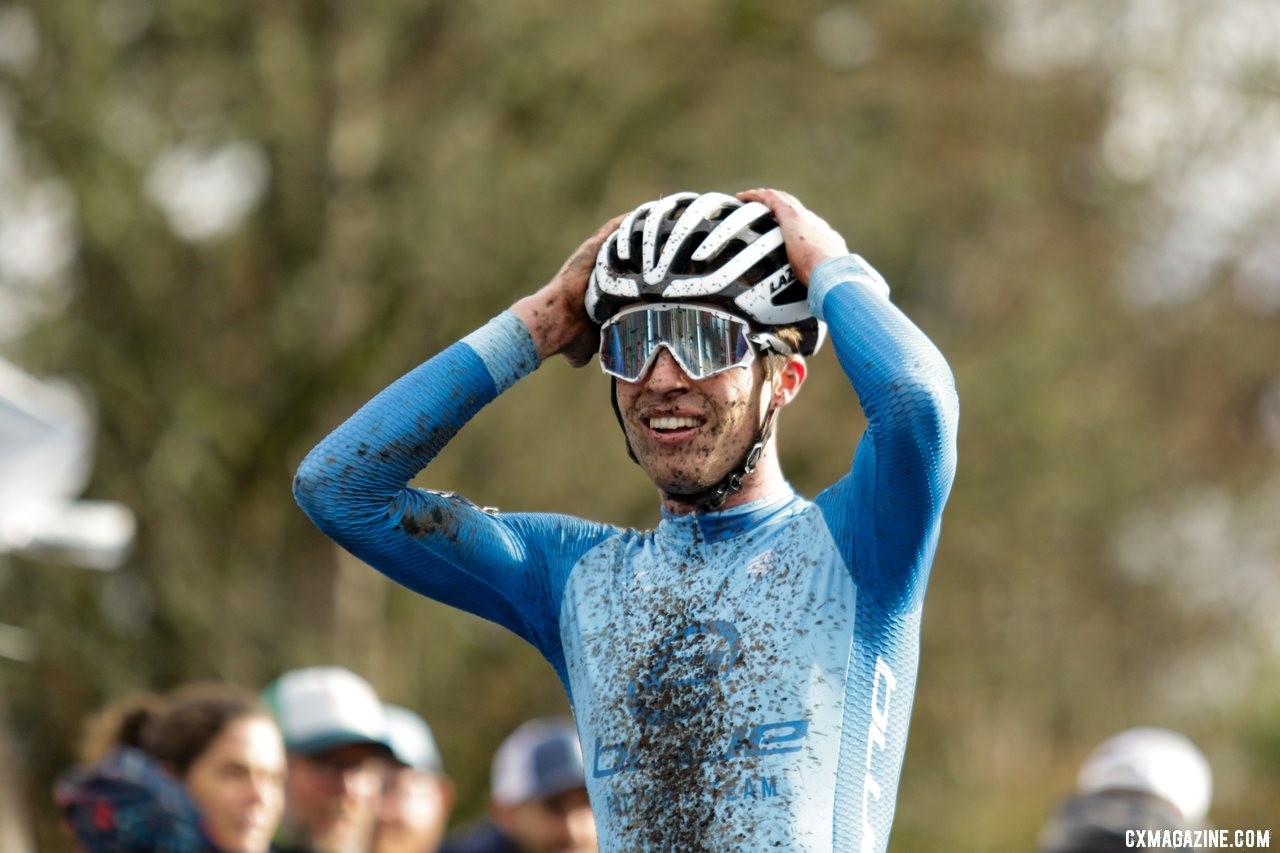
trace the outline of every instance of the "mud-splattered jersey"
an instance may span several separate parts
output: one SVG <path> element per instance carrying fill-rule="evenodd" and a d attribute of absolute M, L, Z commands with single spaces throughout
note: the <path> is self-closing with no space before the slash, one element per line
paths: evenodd
<path fill-rule="evenodd" d="M 864 408 L 868 424 L 848 473 L 810 502 L 787 490 L 729 510 L 663 518 L 655 530 L 642 533 L 556 514 L 504 513 L 480 508 L 456 495 L 409 488 L 407 484 L 478 410 L 540 363 L 528 329 L 506 312 L 394 383 L 316 447 L 299 468 L 294 495 L 319 527 L 353 553 L 412 590 L 502 624 L 538 648 L 555 669 L 569 694 L 584 751 L 587 783 L 604 851 L 756 851 L 766 849 L 884 851 L 891 823 L 915 683 L 922 601 L 954 468 L 957 405 L 951 373 L 939 352 L 882 294 L 877 274 L 854 255 L 821 263 L 810 280 L 810 308 L 826 322 L 838 357 Z"/>

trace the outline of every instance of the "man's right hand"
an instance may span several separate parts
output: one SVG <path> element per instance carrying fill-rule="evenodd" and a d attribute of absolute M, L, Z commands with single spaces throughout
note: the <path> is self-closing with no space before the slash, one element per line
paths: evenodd
<path fill-rule="evenodd" d="M 598 328 L 587 315 L 584 305 L 585 293 L 600 247 L 621 222 L 625 215 L 620 215 L 608 221 L 577 248 L 551 280 L 535 293 L 516 302 L 510 310 L 528 326 L 540 358 L 544 360 L 561 353 L 575 368 L 586 365 L 598 348 Z"/>

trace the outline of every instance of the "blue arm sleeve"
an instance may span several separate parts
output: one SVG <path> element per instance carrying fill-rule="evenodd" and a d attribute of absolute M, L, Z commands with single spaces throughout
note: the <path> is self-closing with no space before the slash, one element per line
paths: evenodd
<path fill-rule="evenodd" d="M 539 360 L 526 326 L 512 314 L 505 313 L 393 383 L 315 447 L 302 462 L 293 483 L 296 501 L 319 528 L 349 551 L 408 588 L 500 624 L 535 645 L 565 679 L 565 670 L 559 635 L 559 604 L 568 572 L 579 556 L 611 532 L 611 528 L 565 516 L 545 514 L 501 514 L 483 510 L 458 495 L 409 488 L 407 483 L 426 466 L 463 425 L 498 394 L 538 366 Z"/>
<path fill-rule="evenodd" d="M 942 510 L 954 479 L 958 404 L 952 375 L 944 358 L 928 338 L 886 298 L 883 280 L 856 255 L 827 260 L 815 269 L 810 282 L 810 305 L 815 314 L 825 320 L 838 358 L 864 409 L 868 426 L 854 456 L 851 472 L 816 498 L 862 596 L 870 593 L 876 606 L 892 613 L 908 613 L 920 608 L 940 527 Z"/>
<path fill-rule="evenodd" d="M 958 404 L 951 372 L 938 350 L 887 298 L 887 289 L 879 275 L 855 255 L 820 263 L 810 278 L 810 306 L 828 324 L 837 357 L 858 395 L 869 425 L 855 453 L 851 472 L 815 499 L 856 585 L 857 637 L 852 651 L 842 730 L 834 827 L 835 849 L 885 850 L 906 741 L 918 663 L 922 600 L 938 538 L 942 510 L 954 476 Z"/>

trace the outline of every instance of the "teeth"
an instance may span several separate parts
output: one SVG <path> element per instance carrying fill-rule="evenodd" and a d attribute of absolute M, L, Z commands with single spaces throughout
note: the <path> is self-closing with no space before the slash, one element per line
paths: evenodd
<path fill-rule="evenodd" d="M 650 420 L 650 427 L 656 430 L 672 430 L 690 427 L 695 427 L 699 426 L 699 421 L 695 419 L 687 417 L 655 417 Z"/>

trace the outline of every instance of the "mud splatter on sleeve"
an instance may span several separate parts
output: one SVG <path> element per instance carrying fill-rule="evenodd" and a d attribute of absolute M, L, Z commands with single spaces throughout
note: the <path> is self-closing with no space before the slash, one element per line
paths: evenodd
<path fill-rule="evenodd" d="M 941 514 L 955 474 L 958 403 L 950 367 L 932 342 L 886 298 L 881 277 L 855 254 L 826 261 L 814 270 L 809 300 L 813 310 L 827 322 L 836 354 L 864 409 L 869 425 L 856 451 L 851 472 L 816 499 L 862 594 L 872 589 L 882 605 L 898 612 L 910 612 L 920 607 L 940 527 Z"/>
<path fill-rule="evenodd" d="M 559 601 L 569 571 L 577 557 L 610 532 L 606 526 L 557 515 L 507 515 L 482 509 L 459 495 L 410 488 L 407 483 L 425 467 L 466 422 L 497 395 L 540 364 L 527 327 L 515 316 L 506 312 L 393 383 L 315 447 L 303 461 L 294 480 L 295 499 L 317 526 L 346 549 L 398 582 L 422 594 L 503 625 L 538 647 L 564 677 L 558 625 Z"/>
<path fill-rule="evenodd" d="M 836 354 L 862 405 L 869 425 L 854 455 L 852 471 L 815 499 L 857 587 L 855 629 L 846 682 L 833 832 L 835 850 L 883 851 L 887 846 L 905 750 L 917 673 L 923 599 L 940 530 L 941 514 L 955 474 L 958 403 L 951 371 L 937 348 L 887 299 L 888 289 L 878 274 L 856 255 L 821 263 L 810 280 L 810 306 L 828 324 Z"/>

